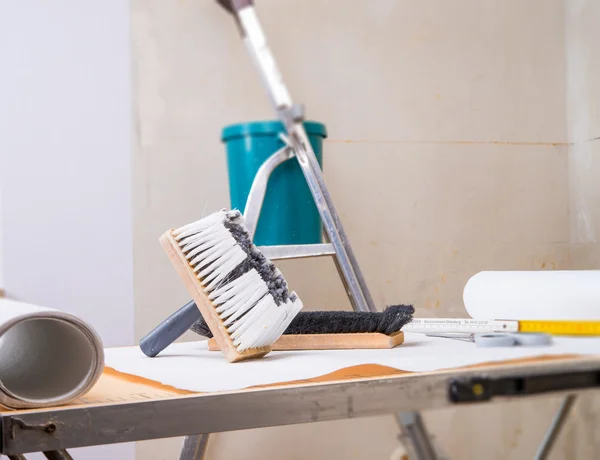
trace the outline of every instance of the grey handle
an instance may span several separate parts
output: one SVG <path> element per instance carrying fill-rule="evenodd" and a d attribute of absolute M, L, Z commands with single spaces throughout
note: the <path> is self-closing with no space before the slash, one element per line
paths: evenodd
<path fill-rule="evenodd" d="M 155 357 L 167 347 L 184 334 L 197 321 L 202 318 L 201 314 L 193 300 L 192 300 L 179 309 L 140 340 L 140 347 L 144 354 L 149 357 Z"/>

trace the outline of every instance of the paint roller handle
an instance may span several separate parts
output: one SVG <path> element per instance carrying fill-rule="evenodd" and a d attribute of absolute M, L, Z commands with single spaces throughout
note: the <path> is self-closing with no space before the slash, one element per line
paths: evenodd
<path fill-rule="evenodd" d="M 193 299 L 171 315 L 164 321 L 153 329 L 153 330 L 140 340 L 140 348 L 147 357 L 155 357 L 167 347 L 184 334 L 197 321 L 202 318 L 201 314 Z"/>

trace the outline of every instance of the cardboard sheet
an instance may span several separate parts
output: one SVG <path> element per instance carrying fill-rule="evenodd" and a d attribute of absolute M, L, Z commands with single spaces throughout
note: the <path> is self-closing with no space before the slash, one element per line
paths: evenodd
<path fill-rule="evenodd" d="M 139 377 L 123 374 L 109 368 L 105 368 L 101 377 L 93 388 L 84 396 L 75 401 L 73 405 L 92 404 L 105 404 L 165 399 L 185 395 L 193 394 L 193 392 L 182 390 Z"/>
<path fill-rule="evenodd" d="M 292 351 L 273 352 L 259 360 L 229 364 L 220 352 L 208 350 L 205 341 L 172 344 L 156 358 L 148 358 L 136 347 L 106 349 L 106 366 L 120 372 L 137 376 L 182 390 L 197 392 L 231 391 L 251 387 L 312 379 L 344 369 L 367 365 L 388 368 L 391 374 L 395 371 L 421 372 L 463 367 L 481 364 L 548 356 L 591 355 L 600 355 L 600 338 L 577 338 L 555 337 L 552 346 L 536 347 L 478 348 L 472 343 L 449 339 L 428 337 L 417 333 L 405 333 L 405 343 L 394 349 L 364 350 Z"/>
<path fill-rule="evenodd" d="M 64 407 L 77 407 L 95 405 L 105 405 L 131 403 L 141 401 L 162 400 L 175 398 L 195 393 L 189 391 L 181 390 L 146 379 L 139 377 L 121 373 L 109 368 L 104 368 L 100 377 L 92 389 L 83 396 L 74 400 L 70 401 L 63 405 L 53 407 L 49 410 L 55 410 Z M 0 413 L 18 412 L 23 409 L 14 409 L 0 405 Z M 28 411 L 44 411 L 49 409 L 45 407 L 25 409 Z"/>

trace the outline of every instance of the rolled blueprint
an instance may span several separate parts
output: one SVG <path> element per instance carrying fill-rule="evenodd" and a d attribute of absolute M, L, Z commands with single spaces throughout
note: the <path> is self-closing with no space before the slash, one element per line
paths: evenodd
<path fill-rule="evenodd" d="M 561 271 L 483 271 L 471 277 L 464 288 L 463 297 L 464 305 L 470 316 L 475 319 L 519 320 L 600 320 L 600 270 L 583 270 Z"/>
<path fill-rule="evenodd" d="M 6 299 L 0 299 L 0 404 L 9 408 L 34 408 L 66 404 L 85 394 L 96 383 L 104 368 L 104 349 L 100 338 L 90 326 L 75 316 L 56 310 Z"/>

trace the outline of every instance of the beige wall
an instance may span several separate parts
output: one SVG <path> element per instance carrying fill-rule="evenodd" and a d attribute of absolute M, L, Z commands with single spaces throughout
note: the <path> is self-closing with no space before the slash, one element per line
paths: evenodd
<path fill-rule="evenodd" d="M 595 237 L 600 231 L 600 187 L 593 182 L 600 174 L 599 142 L 590 140 L 600 135 L 598 33 L 592 18 L 600 19 L 598 8 L 591 10 L 592 1 L 534 0 L 478 0 L 409 2 L 400 0 L 260 0 L 258 14 L 295 100 L 306 104 L 309 118 L 326 122 L 330 135 L 325 145 L 325 175 L 376 302 L 380 304 L 413 302 L 420 316 L 465 315 L 460 292 L 469 276 L 482 269 L 541 269 L 597 267 L 600 253 Z M 138 144 L 135 156 L 135 268 L 136 340 L 188 298 L 157 243 L 158 236 L 167 228 L 188 222 L 228 204 L 226 164 L 219 131 L 228 123 L 274 117 L 265 95 L 231 19 L 212 2 L 133 0 L 133 43 Z M 211 438 L 207 459 L 311 459 L 388 458 L 397 445 L 392 417 L 366 419 L 222 434 Z M 430 428 L 452 458 L 530 458 L 559 400 L 546 398 L 540 401 L 427 413 Z M 315 260 L 281 264 L 287 279 L 311 309 L 345 309 L 350 307 L 330 260 Z M 600 443 L 592 439 L 600 402 L 587 398 L 561 438 L 554 458 L 586 458 Z M 181 439 L 138 443 L 139 459 L 175 459 Z"/>
<path fill-rule="evenodd" d="M 588 0 L 568 0 L 566 9 L 567 67 L 568 90 L 567 95 L 568 132 L 570 144 L 569 153 L 570 218 L 570 228 L 571 240 L 578 249 L 589 253 L 590 247 L 595 249 L 596 260 L 598 260 L 597 242 L 600 237 L 600 50 L 600 34 L 597 27 L 600 16 L 600 3 Z"/>

